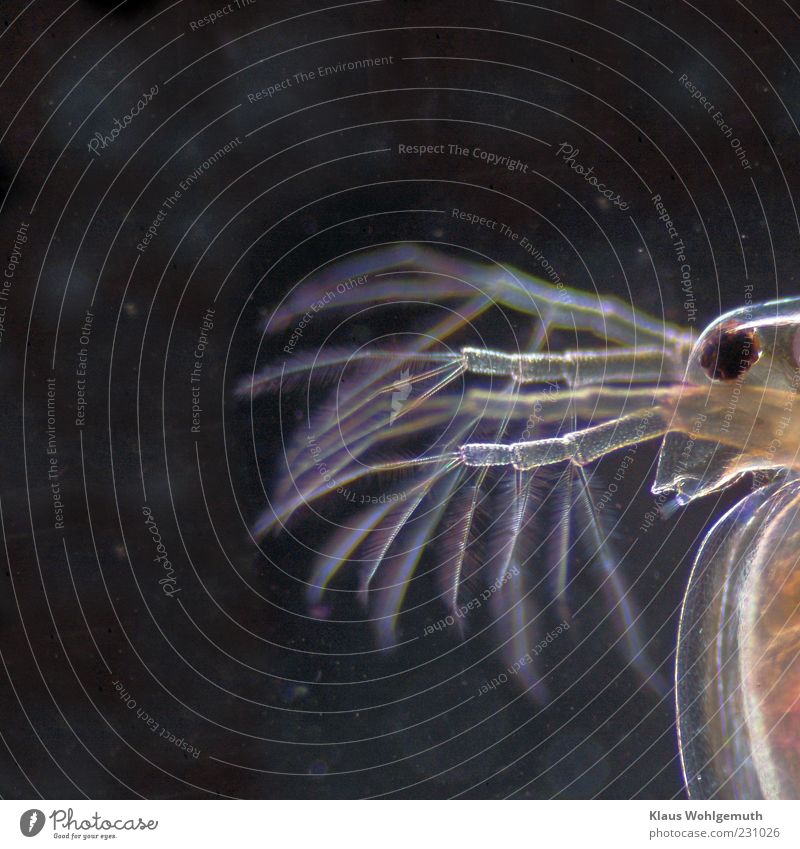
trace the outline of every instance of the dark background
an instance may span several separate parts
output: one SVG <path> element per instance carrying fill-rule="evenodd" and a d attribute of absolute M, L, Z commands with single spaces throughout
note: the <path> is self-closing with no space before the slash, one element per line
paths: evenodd
<path fill-rule="evenodd" d="M 205 2 L 12 2 L 0 9 L 0 171 L 2 256 L 10 256 L 21 221 L 29 225 L 7 304 L 0 356 L 3 393 L 0 492 L 4 565 L 0 590 L 0 792 L 5 797 L 349 797 L 381 794 L 422 797 L 681 797 L 672 697 L 656 697 L 612 647 L 617 638 L 600 607 L 548 654 L 555 702 L 542 708 L 510 684 L 479 698 L 468 698 L 504 667 L 477 623 L 464 643 L 447 633 L 382 653 L 357 603 L 332 595 L 337 624 L 310 620 L 303 596 L 312 547 L 325 539 L 311 517 L 298 517 L 294 534 L 255 545 L 248 533 L 281 466 L 275 401 L 261 398 L 252 410 L 233 396 L 238 380 L 278 355 L 285 339 L 261 336 L 271 309 L 305 274 L 346 252 L 402 240 L 445 243 L 451 256 L 485 256 L 526 269 L 526 254 L 505 238 L 447 215 L 454 206 L 508 222 L 540 246 L 563 280 L 696 328 L 745 301 L 796 295 L 800 10 L 791 2 L 375 2 L 334 5 L 257 0 L 196 31 L 189 24 L 220 8 Z M 632 551 L 622 564 L 644 617 L 653 662 L 669 676 L 680 600 L 695 550 L 710 522 L 747 487 L 691 505 L 635 540 L 646 510 L 657 444 L 642 448 L 619 496 L 615 547 Z M 528 174 L 513 174 L 467 157 L 398 155 L 398 143 L 477 146 L 528 162 Z M 203 366 L 201 433 L 192 434 L 188 376 L 203 314 L 216 298 L 215 324 Z M 393 64 L 315 79 L 250 103 L 249 95 L 308 68 L 388 55 Z M 237 136 L 243 143 L 203 173 L 169 213 L 145 253 L 135 248 L 167 196 L 209 156 Z M 688 309 L 670 242 L 651 200 L 660 193 L 687 247 L 696 317 Z M 55 434 L 65 523 L 56 529 L 48 476 L 47 377 L 55 376 Z M 626 212 L 610 206 L 554 154 L 563 141 L 630 205 Z M 156 517 L 182 591 L 166 598 L 141 511 L 146 503 Z M 355 342 L 419 324 L 420 314 L 377 310 L 350 327 Z M 82 324 L 93 299 L 85 427 L 75 427 L 76 371 Z M 748 154 L 746 170 L 713 118 L 678 80 L 684 73 L 709 98 Z M 96 132 L 107 133 L 154 84 L 159 93 L 97 157 L 86 148 Z M 445 612 L 432 594 L 403 627 L 415 633 Z M 198 757 L 151 732 L 138 710 L 201 752 Z M 484 332 L 502 346 L 505 330 L 487 317 Z M 327 331 L 322 321 L 303 340 L 313 349 Z M 576 588 L 579 602 L 594 589 L 588 575 Z M 526 317 L 516 315 L 515 331 L 527 337 Z M 114 682 L 137 704 L 128 709 Z"/>

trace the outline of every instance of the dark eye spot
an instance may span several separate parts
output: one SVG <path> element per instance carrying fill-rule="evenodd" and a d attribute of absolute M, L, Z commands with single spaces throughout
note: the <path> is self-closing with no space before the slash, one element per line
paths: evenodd
<path fill-rule="evenodd" d="M 712 380 L 732 381 L 748 371 L 761 355 L 761 347 L 757 332 L 754 328 L 721 327 L 705 341 L 700 354 L 700 365 Z"/>

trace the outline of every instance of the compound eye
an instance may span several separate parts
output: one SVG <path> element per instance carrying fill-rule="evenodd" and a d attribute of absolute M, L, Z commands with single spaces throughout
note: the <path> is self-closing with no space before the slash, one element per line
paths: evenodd
<path fill-rule="evenodd" d="M 748 371 L 758 360 L 762 352 L 759 336 L 755 328 L 738 328 L 734 326 L 726 327 L 722 326 L 705 341 L 700 354 L 700 365 L 711 380 L 731 381 Z"/>

